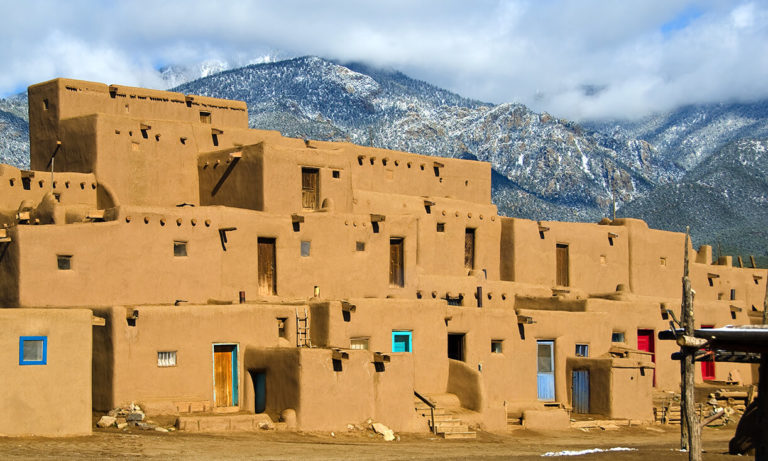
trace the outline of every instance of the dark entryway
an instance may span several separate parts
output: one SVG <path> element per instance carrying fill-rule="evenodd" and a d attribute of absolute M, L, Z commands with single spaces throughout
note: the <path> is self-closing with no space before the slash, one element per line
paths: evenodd
<path fill-rule="evenodd" d="M 254 413 L 264 413 L 266 409 L 266 371 L 262 370 L 260 371 L 250 371 L 251 376 L 254 388 Z"/>
<path fill-rule="evenodd" d="M 447 350 L 448 358 L 456 360 L 465 361 L 465 333 L 449 333 L 448 336 L 447 346 Z"/>

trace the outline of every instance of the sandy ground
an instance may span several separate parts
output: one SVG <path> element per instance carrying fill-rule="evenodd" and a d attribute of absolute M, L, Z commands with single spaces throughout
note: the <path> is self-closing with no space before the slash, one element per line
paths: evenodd
<path fill-rule="evenodd" d="M 231 460 L 236 459 L 306 459 L 329 460 L 374 459 L 378 461 L 400 459 L 443 460 L 473 459 L 486 460 L 516 459 L 523 460 L 561 459 L 586 460 L 686 460 L 688 455 L 679 451 L 679 427 L 675 426 L 628 427 L 610 431 L 596 429 L 559 432 L 536 432 L 521 430 L 504 434 L 478 433 L 477 441 L 445 440 L 419 434 L 400 434 L 400 441 L 386 442 L 369 432 L 319 433 L 294 433 L 267 431 L 255 433 L 192 434 L 178 432 L 164 433 L 137 430 L 97 429 L 92 436 L 61 439 L 33 438 L 0 438 L 0 459 L 193 459 Z M 733 436 L 733 428 L 707 428 L 704 433 L 704 460 L 744 460 L 752 457 L 727 456 L 728 440 Z M 542 458 L 544 453 L 595 448 L 609 449 L 613 447 L 628 447 L 636 450 L 587 454 L 575 457 Z"/>

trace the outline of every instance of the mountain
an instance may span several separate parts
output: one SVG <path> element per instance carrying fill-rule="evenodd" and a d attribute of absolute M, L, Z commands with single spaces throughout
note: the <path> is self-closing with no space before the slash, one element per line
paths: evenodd
<path fill-rule="evenodd" d="M 673 163 L 658 159 L 651 144 L 621 135 L 613 136 L 586 129 L 577 124 L 545 114 L 538 114 L 519 104 L 494 105 L 468 99 L 392 70 L 376 69 L 357 63 L 343 65 L 315 57 L 305 57 L 230 70 L 182 85 L 173 90 L 180 92 L 243 100 L 248 103 L 251 127 L 277 130 L 288 136 L 328 140 L 345 140 L 360 144 L 448 157 L 470 156 L 491 163 L 495 173 L 494 194 L 501 212 L 517 216 L 539 219 L 592 220 L 606 215 L 610 206 L 613 186 L 617 191 L 618 204 L 649 192 L 655 187 L 680 177 L 683 171 Z"/>
<path fill-rule="evenodd" d="M 685 231 L 685 225 L 689 225 L 695 243 L 723 244 L 722 250 L 724 254 L 743 254 L 766 255 L 768 239 L 768 140 L 743 139 L 729 143 L 710 155 L 687 173 L 678 183 L 659 186 L 647 196 L 636 199 L 620 210 L 619 215 L 643 218 L 652 227 L 677 231 Z"/>
<path fill-rule="evenodd" d="M 686 170 L 693 168 L 724 145 L 737 140 L 747 138 L 768 138 L 768 100 L 748 103 L 718 103 L 690 105 L 666 112 L 653 114 L 634 121 L 622 120 L 584 122 L 585 126 L 598 131 L 644 140 L 655 146 L 659 153 L 665 160 L 673 162 Z"/>
<path fill-rule="evenodd" d="M 29 168 L 29 135 L 27 95 L 25 93 L 5 99 L 0 99 L 0 163 L 10 164 L 22 168 Z"/>

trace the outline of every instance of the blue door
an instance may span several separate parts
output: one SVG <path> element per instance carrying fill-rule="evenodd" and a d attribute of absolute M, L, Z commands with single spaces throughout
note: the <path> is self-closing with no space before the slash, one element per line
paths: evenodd
<path fill-rule="evenodd" d="M 573 411 L 576 413 L 585 414 L 589 413 L 589 370 L 574 370 L 572 374 L 572 397 Z"/>
<path fill-rule="evenodd" d="M 555 401 L 554 364 L 554 341 L 548 341 L 537 341 L 537 379 L 538 399 L 545 401 Z"/>
<path fill-rule="evenodd" d="M 264 413 L 266 406 L 266 371 L 259 371 L 252 374 L 254 388 L 255 400 L 255 413 Z"/>
<path fill-rule="evenodd" d="M 404 331 L 394 330 L 392 333 L 392 352 L 412 352 L 411 342 L 412 338 L 412 331 Z"/>

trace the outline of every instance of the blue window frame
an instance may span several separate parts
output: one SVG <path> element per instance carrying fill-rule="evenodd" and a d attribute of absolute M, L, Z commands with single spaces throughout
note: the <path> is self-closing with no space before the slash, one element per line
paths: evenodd
<path fill-rule="evenodd" d="M 412 352 L 412 331 L 400 330 L 392 330 L 392 352 Z"/>
<path fill-rule="evenodd" d="M 21 336 L 19 339 L 19 365 L 47 365 L 47 336 Z"/>

